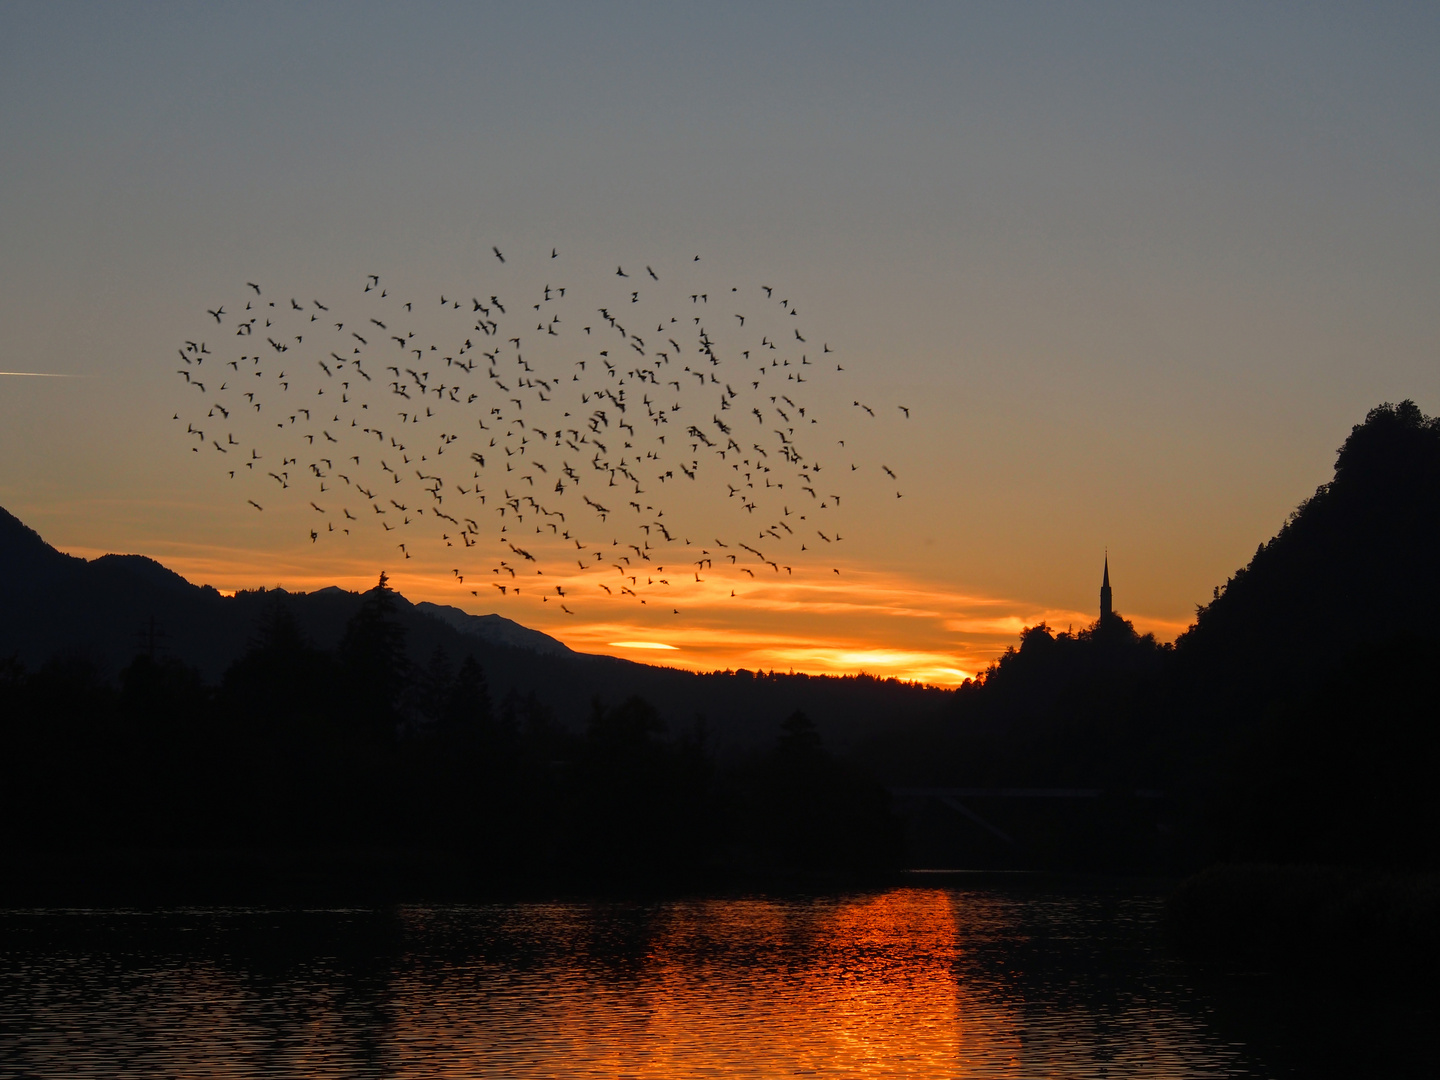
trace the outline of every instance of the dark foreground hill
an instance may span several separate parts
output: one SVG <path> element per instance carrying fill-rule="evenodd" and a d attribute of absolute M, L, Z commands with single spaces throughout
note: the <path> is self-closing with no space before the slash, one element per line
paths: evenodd
<path fill-rule="evenodd" d="M 1352 661 L 1390 647 L 1397 641 L 1433 638 L 1440 604 L 1440 420 L 1425 417 L 1412 401 L 1374 408 L 1339 449 L 1333 479 L 1300 505 L 1275 537 L 1259 546 L 1251 562 L 1215 590 L 1212 602 L 1198 609 L 1196 622 L 1176 643 L 1183 678 L 1218 722 L 1250 720 L 1282 701 L 1307 692 Z"/>
<path fill-rule="evenodd" d="M 1440 424 L 1408 402 L 1374 408 L 1339 449 L 1334 478 L 1294 511 L 1281 530 L 1198 611 L 1196 623 L 1170 647 L 1136 633 L 1119 615 L 1073 634 L 1034 626 L 978 681 L 959 690 L 942 715 L 915 728 L 875 734 L 864 753 L 892 786 L 1049 793 L 1044 801 L 975 794 L 959 804 L 994 828 L 969 825 L 969 852 L 992 858 L 1036 857 L 1092 865 L 1114 858 L 1182 869 L 1216 859 L 1303 861 L 1362 866 L 1440 869 L 1440 662 Z M 1085 813 L 1113 820 L 1088 846 L 1064 831 L 1063 822 Z M 1067 802 L 1053 794 L 1063 791 L 1082 793 Z"/>
<path fill-rule="evenodd" d="M 1186 781 L 1202 796 L 1198 823 L 1208 851 L 1217 857 L 1389 868 L 1440 868 L 1440 792 L 1433 780 L 1440 768 L 1440 604 L 1440 423 L 1408 401 L 1374 408 L 1339 449 L 1334 477 L 1294 512 L 1282 529 L 1198 611 L 1196 624 L 1176 642 L 1171 698 Z"/>

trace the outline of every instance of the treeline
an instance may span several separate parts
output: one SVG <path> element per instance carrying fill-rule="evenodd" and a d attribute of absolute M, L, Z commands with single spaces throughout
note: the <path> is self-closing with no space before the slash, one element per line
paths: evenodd
<path fill-rule="evenodd" d="M 1057 632 L 1044 623 L 1023 630 L 1018 646 L 1011 647 L 978 678 L 964 683 L 943 715 L 900 732 L 878 735 L 866 746 L 866 755 L 894 782 L 971 787 L 1152 787 L 1167 773 L 1169 755 L 1162 718 L 1174 650 L 1149 635 L 1138 635 L 1129 621 L 1114 615 L 1080 630 Z"/>
<path fill-rule="evenodd" d="M 873 876 L 901 865 L 900 833 L 884 789 L 826 751 L 811 720 L 797 711 L 778 725 L 770 745 L 721 763 L 712 751 L 703 718 L 669 731 L 655 708 L 638 697 L 605 705 L 596 700 L 583 731 L 561 725 L 533 693 L 491 700 L 485 673 L 473 657 L 435 652 L 424 666 L 411 664 L 393 596 L 383 578 L 350 619 L 337 649 L 324 651 L 306 640 L 281 601 L 268 608 L 249 648 L 214 687 L 179 661 L 139 654 L 116 681 L 105 681 L 85 660 L 58 658 L 31 672 L 12 660 L 0 670 L 0 841 L 10 853 L 152 849 L 312 851 L 387 850 L 445 852 L 477 884 L 707 883 L 804 875 Z"/>

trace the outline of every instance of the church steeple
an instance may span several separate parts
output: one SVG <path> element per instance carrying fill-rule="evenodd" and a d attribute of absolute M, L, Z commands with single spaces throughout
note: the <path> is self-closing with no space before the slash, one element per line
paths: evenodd
<path fill-rule="evenodd" d="M 1103 624 L 1112 616 L 1112 593 L 1108 573 L 1108 550 L 1105 559 L 1104 572 L 1100 594 L 1100 619 Z"/>

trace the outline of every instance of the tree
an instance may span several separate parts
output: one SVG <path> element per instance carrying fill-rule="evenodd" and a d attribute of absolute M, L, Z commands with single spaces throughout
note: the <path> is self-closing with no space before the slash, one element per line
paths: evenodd
<path fill-rule="evenodd" d="M 340 645 L 340 656 L 351 713 L 359 724 L 375 737 L 388 741 L 393 739 L 401 719 L 400 706 L 402 694 L 410 683 L 410 669 L 405 647 L 406 637 L 404 629 L 395 616 L 396 604 L 386 575 L 382 572 L 375 588 L 367 593 L 359 609 L 348 622 Z"/>

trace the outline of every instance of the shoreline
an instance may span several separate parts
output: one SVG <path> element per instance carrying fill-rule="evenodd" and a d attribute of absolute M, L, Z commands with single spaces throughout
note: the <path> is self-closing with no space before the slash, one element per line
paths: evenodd
<path fill-rule="evenodd" d="M 385 906 L 399 904 L 475 903 L 742 895 L 755 893 L 825 895 L 894 888 L 1037 890 L 1138 888 L 1168 895 L 1180 882 L 1175 876 L 1074 871 L 942 868 L 908 868 L 866 874 L 823 872 L 794 868 L 710 867 L 660 876 L 588 875 L 556 868 L 516 871 L 483 865 L 479 858 L 451 851 L 337 847 L 296 849 L 260 848 L 209 849 L 133 848 L 0 855 L 0 909 L 129 908 L 188 906 Z"/>

